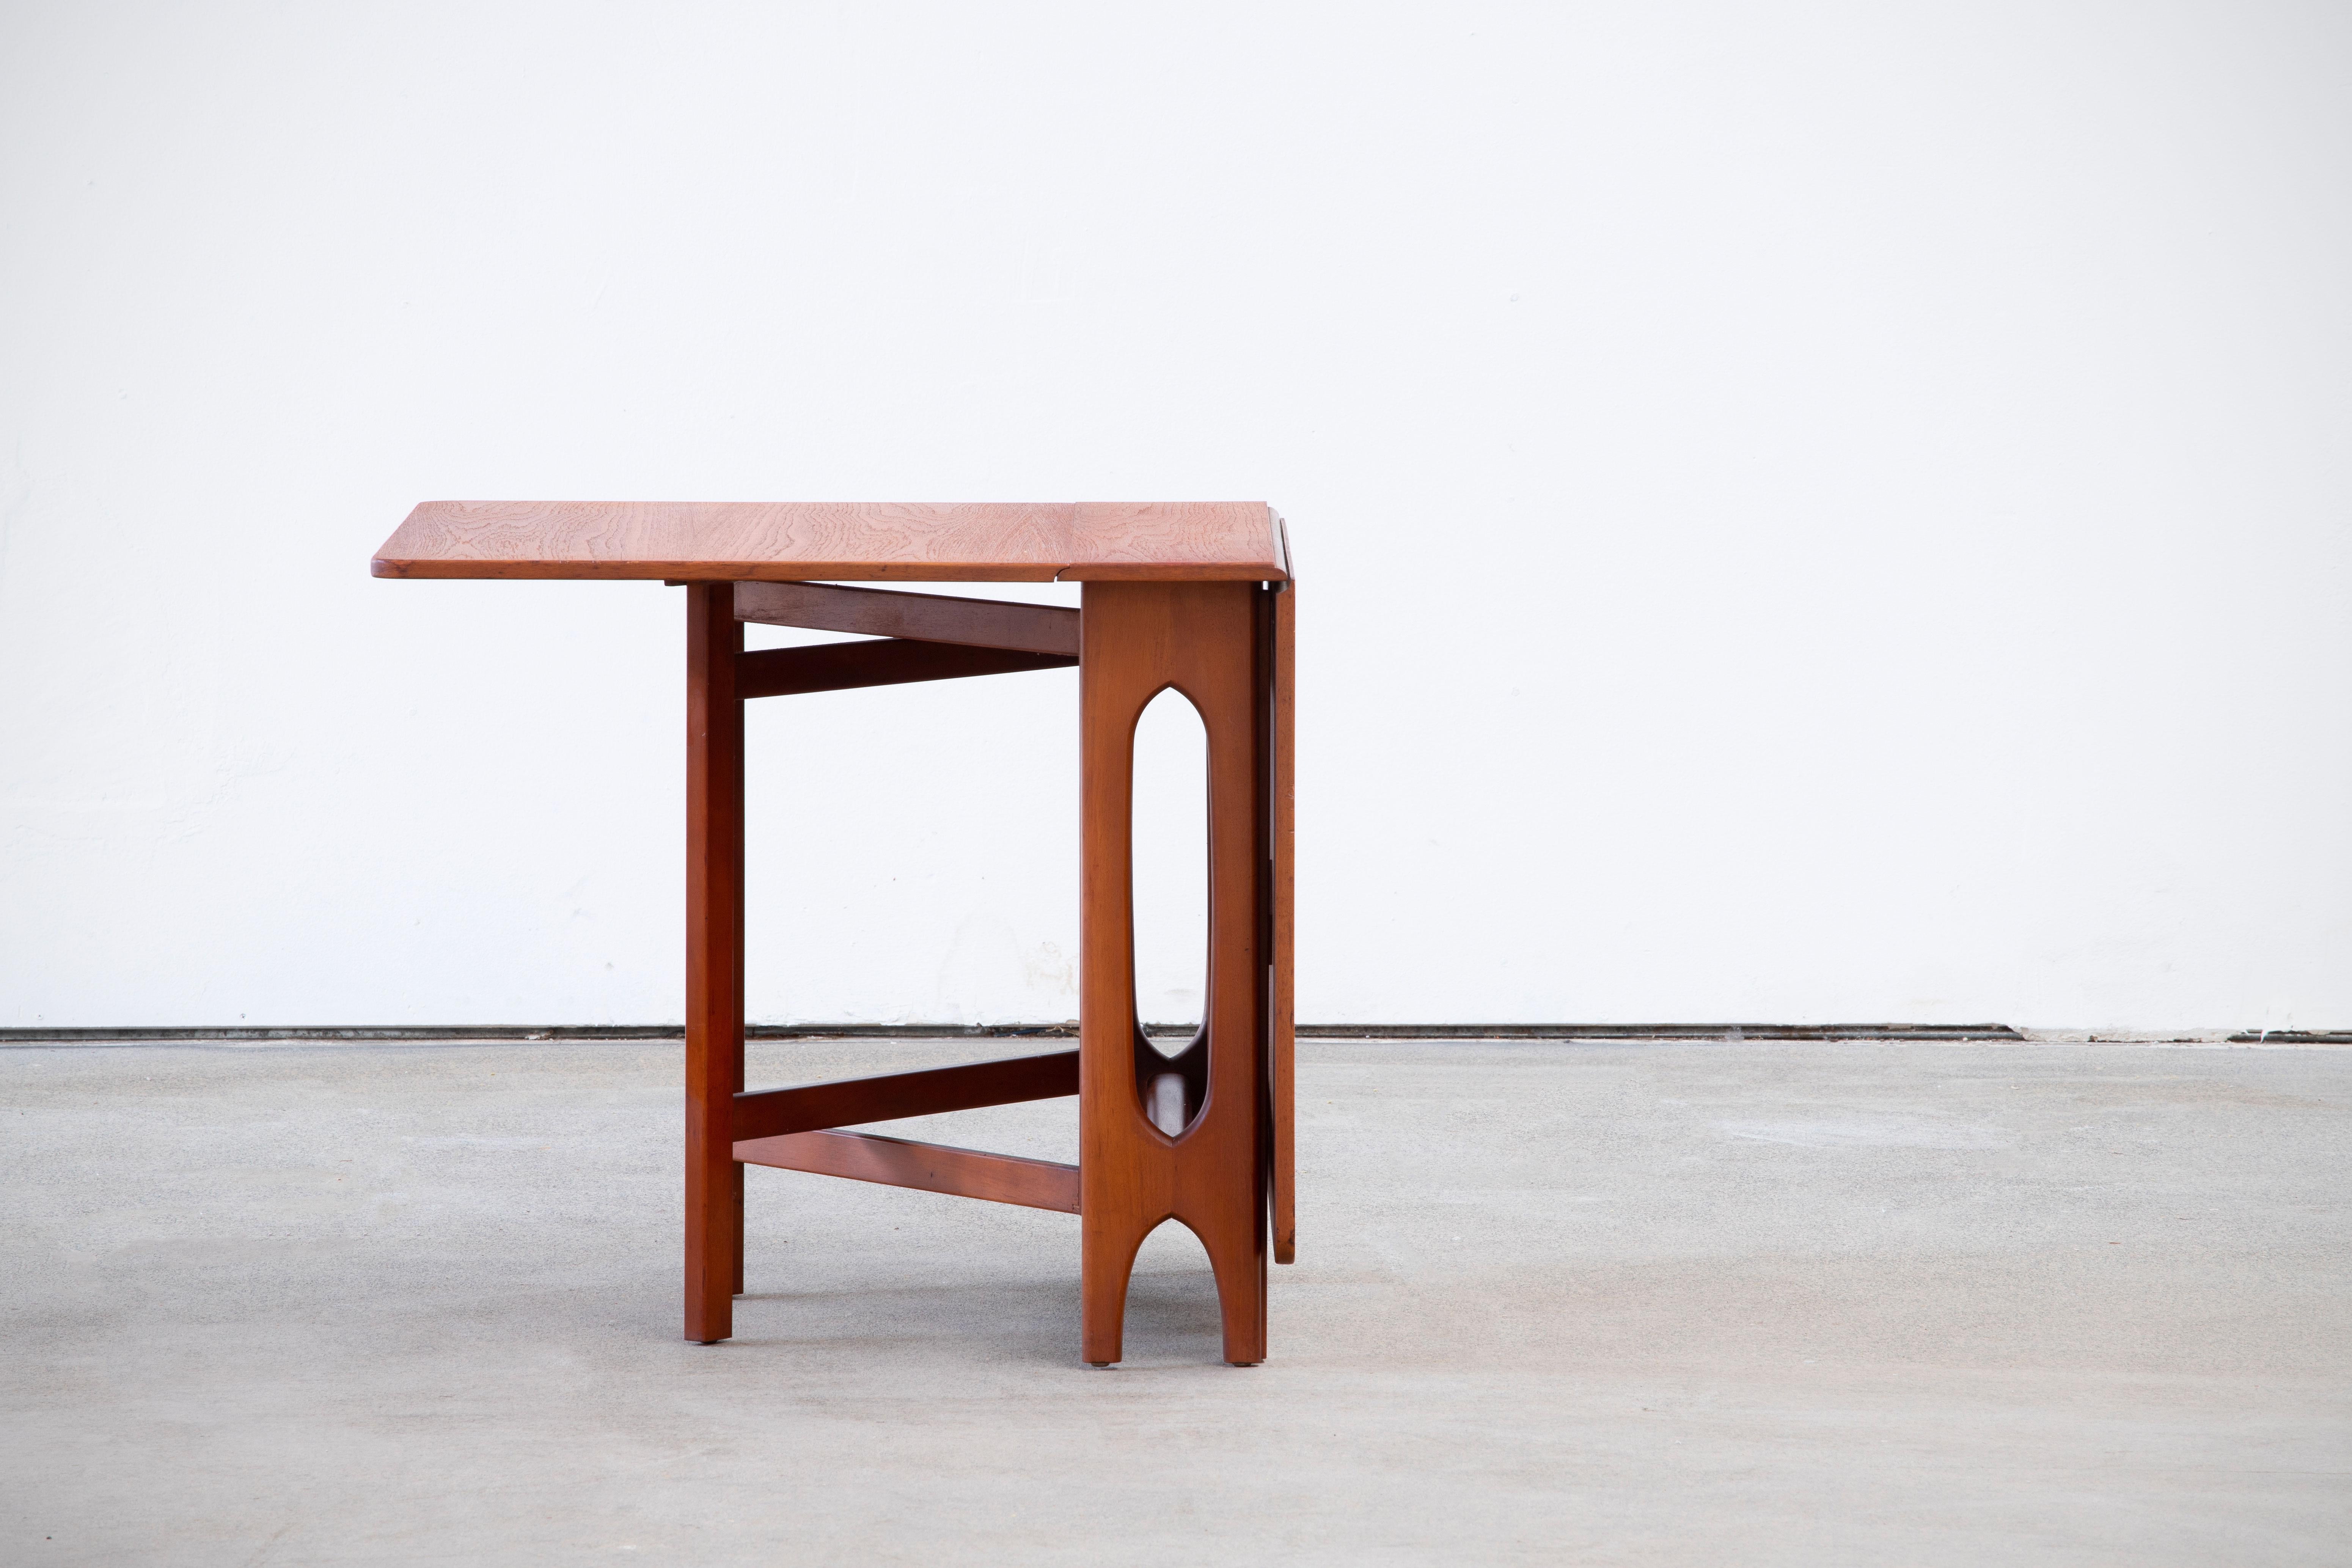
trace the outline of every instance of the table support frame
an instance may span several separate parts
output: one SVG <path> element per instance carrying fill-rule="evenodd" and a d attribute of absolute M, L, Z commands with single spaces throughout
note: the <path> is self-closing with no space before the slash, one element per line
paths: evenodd
<path fill-rule="evenodd" d="M 1217 1283 L 1226 1361 L 1254 1365 L 1266 1355 L 1266 1261 L 1292 1258 L 1289 781 L 1291 583 L 1088 582 L 1082 612 L 802 584 L 688 583 L 685 1339 L 712 1344 L 731 1337 L 733 1299 L 743 1290 L 743 1163 L 760 1163 L 1077 1213 L 1081 1226 L 1082 1359 L 1097 1366 L 1119 1361 L 1128 1283 L 1140 1241 L 1172 1218 L 1201 1238 Z M 743 701 L 754 697 L 1070 666 L 1080 666 L 1083 858 L 1080 1046 L 1078 1051 L 759 1092 L 744 1091 Z M 1130 847 L 1133 737 L 1144 705 L 1171 686 L 1191 700 L 1209 733 L 1210 954 L 1202 1032 L 1208 1086 L 1191 1121 L 1173 1137 L 1151 1123 L 1142 1103 L 1138 1064 L 1160 1061 L 1135 1017 Z M 1082 1156 L 1076 1167 L 840 1131 L 843 1124 L 1077 1094 Z M 744 654 L 742 620 L 921 634 Z"/>
<path fill-rule="evenodd" d="M 1244 1366 L 1265 1358 L 1269 906 L 1268 733 L 1261 698 L 1262 590 L 1253 583 L 1112 583 L 1085 585 L 1082 665 L 1081 1198 L 1083 1360 L 1101 1367 L 1121 1360 L 1125 1300 L 1136 1252 L 1150 1232 L 1171 1218 L 1192 1229 L 1208 1255 L 1219 1291 L 1225 1360 Z M 1169 1064 L 1147 1042 L 1136 1015 L 1131 837 L 1134 734 L 1146 705 L 1170 688 L 1190 700 L 1207 732 L 1209 937 L 1201 1045 L 1207 1054 L 1205 1092 L 1189 1121 L 1171 1136 L 1148 1118 L 1139 1084 Z"/>
<path fill-rule="evenodd" d="M 743 637 L 728 584 L 688 584 L 687 711 L 686 1242 L 685 1338 L 708 1344 L 732 1337 L 732 1299 L 743 1289 L 743 1171 L 732 1155 L 734 1100 L 742 1086 L 744 987 L 743 853 L 743 710 L 737 680 Z"/>

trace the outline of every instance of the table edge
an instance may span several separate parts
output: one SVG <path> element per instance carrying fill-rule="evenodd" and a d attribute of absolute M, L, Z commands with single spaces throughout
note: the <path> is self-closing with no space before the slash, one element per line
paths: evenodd
<path fill-rule="evenodd" d="M 382 579 L 730 582 L 907 581 L 911 582 L 1288 581 L 1289 574 L 1278 565 L 1235 563 L 1071 563 L 1060 566 L 941 562 L 792 562 L 633 561 L 606 563 L 573 561 L 426 559 L 378 556 L 371 561 L 370 576 Z"/>

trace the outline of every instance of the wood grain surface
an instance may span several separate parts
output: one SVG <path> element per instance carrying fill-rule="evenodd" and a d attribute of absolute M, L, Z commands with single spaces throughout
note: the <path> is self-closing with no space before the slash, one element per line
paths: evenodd
<path fill-rule="evenodd" d="M 740 582 L 734 587 L 735 615 L 740 620 L 795 627 L 1059 655 L 1075 660 L 1080 653 L 1079 611 L 1072 608 L 805 583 Z"/>
<path fill-rule="evenodd" d="M 750 699 L 1073 667 L 1076 658 L 1016 650 L 896 638 L 745 652 L 737 658 L 740 697 Z"/>
<path fill-rule="evenodd" d="M 1139 1243 L 1170 1218 L 1192 1228 L 1208 1255 L 1219 1294 L 1225 1360 L 1242 1365 L 1264 1361 L 1266 1352 L 1266 1187 L 1265 925 L 1262 910 L 1267 740 L 1259 632 L 1265 590 L 1245 583 L 1089 582 L 1084 595 L 1081 677 L 1081 1006 L 1082 1359 L 1100 1366 L 1119 1361 L 1128 1282 Z M 1147 703 L 1171 686 L 1192 701 L 1208 734 L 1209 959 L 1203 1024 L 1208 1058 L 1207 1100 L 1192 1124 L 1173 1138 L 1152 1123 L 1139 1095 L 1137 1064 L 1141 1044 L 1135 1014 L 1131 820 L 1136 724 Z"/>
<path fill-rule="evenodd" d="M 854 1132 L 819 1131 L 738 1142 L 733 1157 L 743 1163 L 831 1175 L 1069 1213 L 1079 1212 L 1078 1168 L 1068 1164 Z"/>
<path fill-rule="evenodd" d="M 1076 1095 L 1078 1091 L 1078 1051 L 1069 1051 L 736 1094 L 732 1136 L 738 1142 L 882 1121 Z"/>
<path fill-rule="evenodd" d="M 735 682 L 743 633 L 724 584 L 693 584 L 688 589 L 686 1106 L 685 1339 L 708 1344 L 731 1337 L 731 1300 L 742 1288 L 742 1178 L 731 1153 L 733 1105 L 743 1074 L 743 708 Z"/>
<path fill-rule="evenodd" d="M 1279 580 L 1285 577 L 1271 512 L 1264 502 L 940 503 L 842 502 L 612 502 L 524 500 L 442 500 L 419 503 L 380 550 L 371 570 L 382 577 L 590 578 L 697 581 L 911 580 L 915 581 Z"/>
<path fill-rule="evenodd" d="M 1271 594 L 1269 664 L 1270 785 L 1269 994 L 1268 1046 L 1271 1105 L 1270 1206 L 1274 1260 L 1286 1266 L 1296 1260 L 1295 818 L 1297 581 Z"/>

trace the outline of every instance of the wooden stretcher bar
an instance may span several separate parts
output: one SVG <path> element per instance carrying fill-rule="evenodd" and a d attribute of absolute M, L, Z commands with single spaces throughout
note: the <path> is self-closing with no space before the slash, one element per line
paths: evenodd
<path fill-rule="evenodd" d="M 1077 1166 L 855 1132 L 822 1131 L 738 1142 L 732 1147 L 735 1161 L 1075 1214 L 1080 1211 Z"/>
<path fill-rule="evenodd" d="M 1061 655 L 1075 660 L 1080 651 L 1079 611 L 1066 607 L 804 583 L 738 582 L 734 588 L 734 614 L 738 620 L 795 627 Z"/>
<path fill-rule="evenodd" d="M 742 699 L 800 694 L 992 674 L 1073 667 L 1079 661 L 1071 657 L 910 639 L 893 638 L 739 653 L 736 657 L 738 697 Z"/>
<path fill-rule="evenodd" d="M 733 1100 L 732 1138 L 739 1142 L 929 1114 L 1076 1095 L 1079 1089 L 1079 1052 L 1074 1049 L 1042 1055 L 736 1094 Z"/>

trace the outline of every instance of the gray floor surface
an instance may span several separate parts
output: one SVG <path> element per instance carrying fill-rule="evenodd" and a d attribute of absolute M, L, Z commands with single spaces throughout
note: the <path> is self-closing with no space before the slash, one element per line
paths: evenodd
<path fill-rule="evenodd" d="M 2346 1228 L 2352 1050 L 2049 1046 L 1309 1043 L 1301 1068 L 1301 1263 L 1274 1273 L 1271 1362 L 1250 1371 L 1219 1364 L 1213 1299 L 1198 1244 L 1171 1226 L 1147 1244 L 1129 1310 L 1127 1364 L 1102 1373 L 1077 1364 L 1076 1218 L 766 1169 L 751 1172 L 750 1287 L 731 1344 L 702 1349 L 677 1340 L 679 1049 L 667 1044 L 148 1047 L 0 1050 L 1 1563 L 1071 1563 L 2312 1564 L 2352 1562 L 2352 1279 Z M 1019 1053 L 1001 1041 L 758 1044 L 751 1080 L 763 1085 Z M 1075 1159 L 1070 1100 L 897 1124 L 908 1136 Z"/>

